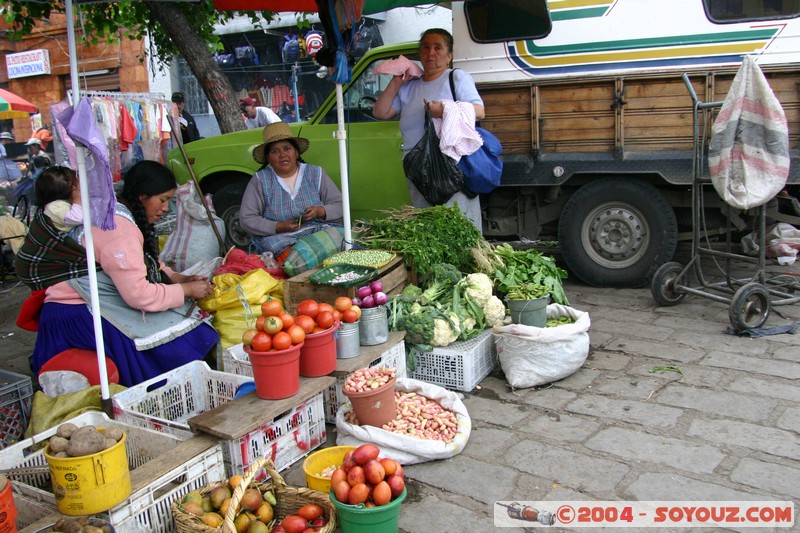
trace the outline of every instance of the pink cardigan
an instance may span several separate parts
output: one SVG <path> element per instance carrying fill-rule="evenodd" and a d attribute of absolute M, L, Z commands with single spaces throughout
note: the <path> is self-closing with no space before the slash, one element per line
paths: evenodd
<path fill-rule="evenodd" d="M 116 229 L 105 231 L 93 226 L 94 247 L 97 261 L 102 267 L 104 272 L 111 277 L 125 302 L 132 308 L 150 312 L 162 311 L 182 306 L 185 299 L 183 289 L 179 284 L 170 285 L 149 283 L 146 278 L 146 269 L 143 258 L 143 244 L 144 238 L 138 227 L 129 220 L 120 216 L 115 216 Z M 47 288 L 45 301 L 67 304 L 86 304 L 75 290 L 70 287 L 67 282 L 61 282 Z M 162 269 L 170 277 L 174 272 L 162 263 Z"/>

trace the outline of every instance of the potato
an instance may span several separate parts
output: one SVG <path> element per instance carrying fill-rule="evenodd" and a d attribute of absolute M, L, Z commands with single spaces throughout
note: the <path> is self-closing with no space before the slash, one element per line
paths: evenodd
<path fill-rule="evenodd" d="M 55 454 L 54 457 L 61 458 L 67 458 L 71 457 L 66 451 L 62 451 Z"/>
<path fill-rule="evenodd" d="M 112 438 L 106 438 L 105 441 L 105 448 L 103 449 L 108 449 L 114 446 L 118 443 L 118 441 Z"/>
<path fill-rule="evenodd" d="M 106 448 L 106 440 L 103 434 L 94 429 L 90 431 L 76 431 L 71 438 L 66 451 L 70 456 L 75 457 L 89 455 L 100 452 Z"/>
<path fill-rule="evenodd" d="M 87 425 L 85 426 L 79 427 L 71 434 L 70 438 L 71 438 L 88 431 L 97 431 L 97 427 L 93 425 Z"/>
<path fill-rule="evenodd" d="M 68 422 L 60 425 L 57 430 L 57 436 L 67 439 L 69 439 L 73 432 L 79 428 L 73 423 Z"/>
<path fill-rule="evenodd" d="M 82 528 L 82 533 L 103 533 L 103 529 L 102 528 L 91 525 L 87 525 Z"/>
<path fill-rule="evenodd" d="M 69 440 L 63 437 L 57 436 L 53 436 L 49 441 L 50 451 L 53 455 L 66 450 L 69 444 Z"/>
<path fill-rule="evenodd" d="M 113 439 L 118 442 L 123 436 L 123 430 L 118 427 L 110 427 L 105 429 L 104 434 L 107 438 Z"/>

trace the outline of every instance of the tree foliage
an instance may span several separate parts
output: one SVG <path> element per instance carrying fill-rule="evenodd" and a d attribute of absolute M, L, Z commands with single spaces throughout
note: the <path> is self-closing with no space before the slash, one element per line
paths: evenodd
<path fill-rule="evenodd" d="M 80 39 L 94 46 L 102 41 L 113 42 L 121 38 L 137 40 L 149 36 L 150 44 L 146 59 L 151 69 L 162 69 L 170 64 L 176 55 L 183 57 L 202 86 L 218 120 L 222 133 L 243 129 L 238 103 L 234 101 L 230 84 L 213 59 L 213 52 L 221 47 L 220 37 L 214 34 L 215 25 L 229 21 L 236 13 L 215 10 L 212 0 L 201 0 L 197 2 L 160 2 L 145 1 L 110 3 L 73 3 L 73 9 L 76 14 L 76 27 Z M 31 33 L 38 22 L 50 17 L 52 13 L 65 13 L 65 6 L 62 0 L 28 2 L 16 0 L 6 0 L 0 9 L 8 27 L 6 34 L 13 41 Z M 267 12 L 246 11 L 237 13 L 246 16 L 257 26 L 269 21 L 273 13 Z"/>

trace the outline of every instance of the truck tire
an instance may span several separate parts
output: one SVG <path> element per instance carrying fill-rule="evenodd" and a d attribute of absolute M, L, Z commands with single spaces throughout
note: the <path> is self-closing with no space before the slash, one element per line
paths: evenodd
<path fill-rule="evenodd" d="M 227 248 L 234 246 L 246 250 L 248 249 L 250 242 L 250 235 L 242 229 L 239 220 L 239 210 L 244 186 L 240 184 L 232 184 L 221 188 L 214 193 L 213 198 L 215 210 L 225 224 L 226 231 L 225 242 Z"/>
<path fill-rule="evenodd" d="M 658 267 L 672 258 L 677 244 L 677 223 L 673 209 L 656 188 L 649 184 L 635 180 L 607 178 L 588 183 L 571 196 L 560 215 L 558 231 L 559 246 L 569 270 L 588 285 L 603 287 L 641 287 L 646 285 Z"/>

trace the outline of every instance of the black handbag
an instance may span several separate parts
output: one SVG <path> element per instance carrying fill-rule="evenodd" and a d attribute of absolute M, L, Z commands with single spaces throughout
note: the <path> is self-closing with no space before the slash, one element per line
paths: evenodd
<path fill-rule="evenodd" d="M 453 159 L 443 154 L 440 149 L 440 142 L 434 127 L 430 115 L 426 110 L 425 117 L 425 132 L 420 140 L 403 159 L 403 166 L 406 175 L 431 205 L 441 205 L 448 201 L 454 194 L 462 189 L 464 181 L 463 174 Z"/>

